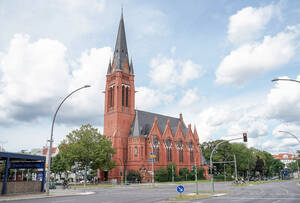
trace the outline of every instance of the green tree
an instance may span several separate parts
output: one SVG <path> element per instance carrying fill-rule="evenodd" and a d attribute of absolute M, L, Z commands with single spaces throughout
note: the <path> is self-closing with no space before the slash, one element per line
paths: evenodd
<path fill-rule="evenodd" d="M 281 161 L 277 159 L 273 159 L 272 162 L 272 164 L 270 168 L 271 174 L 272 176 L 276 175 L 280 175 L 281 170 L 285 169 L 284 168 L 284 165 Z"/>
<path fill-rule="evenodd" d="M 174 179 L 175 179 L 177 175 L 176 174 L 177 168 L 175 163 L 172 163 L 168 165 L 167 168 L 167 170 L 168 174 L 167 172 L 168 181 L 172 181 L 172 165 L 173 167 L 174 175 Z"/>
<path fill-rule="evenodd" d="M 129 170 L 127 174 L 127 179 L 128 181 L 133 183 L 137 182 L 141 182 L 141 175 L 139 171 L 133 170 Z"/>
<path fill-rule="evenodd" d="M 297 162 L 292 162 L 287 164 L 287 168 L 291 170 L 293 172 L 298 171 L 298 167 Z"/>
<path fill-rule="evenodd" d="M 112 169 L 115 165 L 115 162 L 111 158 L 115 152 L 112 147 L 112 143 L 102 135 L 98 131 L 98 129 L 94 128 L 89 124 L 85 125 L 82 125 L 79 130 L 75 130 L 68 134 L 66 139 L 61 143 L 59 147 L 60 151 L 63 155 L 67 161 L 70 166 L 73 166 L 76 162 L 80 169 L 84 169 L 86 166 L 94 170 L 99 169 L 103 171 Z"/>
<path fill-rule="evenodd" d="M 67 161 L 65 157 L 64 157 L 62 152 L 59 152 L 56 156 L 52 158 L 51 173 L 52 171 L 55 175 L 54 177 L 56 180 L 56 174 L 59 174 L 61 180 L 61 177 L 62 173 L 68 172 L 66 171 L 70 169 L 70 166 L 69 166 Z"/>
<path fill-rule="evenodd" d="M 182 168 L 179 170 L 180 180 L 188 180 L 189 172 L 188 168 Z"/>

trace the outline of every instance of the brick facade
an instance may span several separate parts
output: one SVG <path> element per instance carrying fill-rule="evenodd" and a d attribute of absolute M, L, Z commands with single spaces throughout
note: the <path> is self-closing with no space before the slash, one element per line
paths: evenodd
<path fill-rule="evenodd" d="M 181 115 L 177 118 L 169 117 L 157 114 L 135 110 L 135 93 L 134 78 L 132 62 L 129 64 L 125 34 L 125 29 L 123 19 L 123 15 L 121 17 L 113 61 L 109 63 L 106 79 L 105 98 L 104 125 L 104 135 L 111 140 L 117 153 L 112 157 L 116 162 L 116 167 L 110 171 L 106 172 L 101 172 L 100 179 L 105 180 L 117 179 L 120 182 L 128 170 L 135 170 L 140 171 L 144 182 L 152 180 L 149 171 L 152 171 L 151 164 L 149 161 L 151 152 L 156 152 L 157 156 L 155 163 L 155 170 L 166 166 L 171 163 L 175 163 L 177 167 L 177 174 L 180 168 L 187 168 L 190 170 L 195 163 L 199 167 L 205 168 L 205 176 L 208 177 L 207 166 L 204 166 L 199 146 L 199 140 L 196 128 L 192 130 L 191 125 L 186 126 Z M 145 119 L 148 119 L 146 123 Z"/>

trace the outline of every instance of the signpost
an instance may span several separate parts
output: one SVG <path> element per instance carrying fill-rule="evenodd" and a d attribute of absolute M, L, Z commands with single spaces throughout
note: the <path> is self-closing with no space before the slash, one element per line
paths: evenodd
<path fill-rule="evenodd" d="M 152 160 L 152 185 L 154 188 L 154 163 L 156 156 L 156 155 L 153 151 L 153 143 L 152 145 L 152 153 L 151 151 L 150 156 Z"/>
<path fill-rule="evenodd" d="M 178 187 L 177 185 L 177 192 L 181 193 L 180 194 L 181 197 L 183 192 L 184 192 L 184 188 L 183 185 L 179 185 Z"/>
<path fill-rule="evenodd" d="M 156 154 L 154 153 L 150 153 L 150 157 L 152 158 L 156 158 Z"/>

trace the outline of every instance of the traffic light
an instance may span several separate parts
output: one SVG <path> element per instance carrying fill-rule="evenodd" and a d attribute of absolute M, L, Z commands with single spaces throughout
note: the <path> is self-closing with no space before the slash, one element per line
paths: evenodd
<path fill-rule="evenodd" d="M 247 142 L 247 133 L 243 133 L 243 141 L 246 142 Z"/>
<path fill-rule="evenodd" d="M 217 167 L 213 166 L 212 166 L 210 171 L 209 169 L 209 174 L 214 174 L 216 172 L 216 168 Z"/>

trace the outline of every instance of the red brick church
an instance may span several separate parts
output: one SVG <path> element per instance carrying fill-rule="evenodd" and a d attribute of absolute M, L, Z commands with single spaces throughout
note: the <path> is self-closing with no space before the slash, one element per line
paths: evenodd
<path fill-rule="evenodd" d="M 162 167 L 167 167 L 168 164 L 175 163 L 177 167 L 177 174 L 180 168 L 187 168 L 190 170 L 196 163 L 197 167 L 202 167 L 206 169 L 204 174 L 207 178 L 207 167 L 204 163 L 204 159 L 200 151 L 199 144 L 199 140 L 196 128 L 192 129 L 191 125 L 186 126 L 181 113 L 178 118 L 139 110 L 135 109 L 135 94 L 134 71 L 132 61 L 129 60 L 125 32 L 124 22 L 122 13 L 119 25 L 117 38 L 113 58 L 109 63 L 106 77 L 105 100 L 104 123 L 104 135 L 111 140 L 117 153 L 112 157 L 116 162 L 116 167 L 109 171 L 99 173 L 102 180 L 110 180 L 115 179 L 119 182 L 124 179 L 127 170 L 135 170 L 141 173 L 144 182 L 151 180 L 151 176 L 149 171 L 152 171 L 152 163 L 148 162 L 151 151 L 156 154 L 154 165 L 156 170 Z"/>

